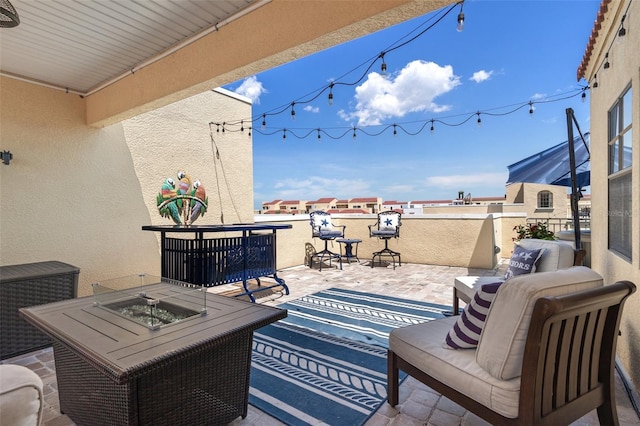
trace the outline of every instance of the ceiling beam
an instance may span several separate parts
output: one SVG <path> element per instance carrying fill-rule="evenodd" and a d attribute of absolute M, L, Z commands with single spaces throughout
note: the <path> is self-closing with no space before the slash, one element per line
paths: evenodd
<path fill-rule="evenodd" d="M 456 2 L 447 0 L 324 0 L 273 0 L 171 54 L 109 85 L 85 98 L 87 125 L 103 127 L 211 89 L 227 84 L 314 53 L 430 12 Z M 319 82 L 309 82 L 314 86 Z"/>

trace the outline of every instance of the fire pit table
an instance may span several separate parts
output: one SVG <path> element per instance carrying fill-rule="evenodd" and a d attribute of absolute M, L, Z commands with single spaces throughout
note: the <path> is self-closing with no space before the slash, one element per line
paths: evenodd
<path fill-rule="evenodd" d="M 94 284 L 94 296 L 19 309 L 25 320 L 52 337 L 61 411 L 78 424 L 168 425 L 226 424 L 239 416 L 246 417 L 248 408 L 249 380 L 253 334 L 254 330 L 287 316 L 286 310 L 207 293 L 205 289 L 166 279 L 142 275 Z M 122 291 L 120 285 L 129 280 L 137 283 Z"/>

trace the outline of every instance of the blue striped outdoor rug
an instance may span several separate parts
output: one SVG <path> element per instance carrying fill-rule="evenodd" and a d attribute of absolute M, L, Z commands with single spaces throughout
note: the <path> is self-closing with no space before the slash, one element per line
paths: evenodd
<path fill-rule="evenodd" d="M 249 403 L 290 425 L 309 425 L 323 423 L 329 425 L 362 425 L 386 399 L 386 362 L 388 334 L 394 328 L 441 318 L 451 307 L 342 289 L 333 288 L 279 305 L 288 310 L 288 317 L 276 323 L 257 330 L 254 335 Z"/>

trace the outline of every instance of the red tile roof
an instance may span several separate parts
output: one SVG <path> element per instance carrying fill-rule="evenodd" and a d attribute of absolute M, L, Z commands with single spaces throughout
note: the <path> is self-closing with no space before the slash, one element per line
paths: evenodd
<path fill-rule="evenodd" d="M 599 35 L 599 31 L 601 28 L 602 23 L 605 19 L 605 15 L 608 9 L 608 6 L 611 0 L 602 0 L 592 31 L 591 35 L 587 44 L 585 52 L 581 63 L 577 71 L 577 81 L 581 80 L 585 75 L 586 69 L 588 65 L 592 55 L 595 43 Z"/>
<path fill-rule="evenodd" d="M 371 202 L 376 203 L 378 200 L 378 198 L 374 197 L 367 197 L 363 198 L 354 198 L 349 201 L 353 203 L 356 202 Z"/>

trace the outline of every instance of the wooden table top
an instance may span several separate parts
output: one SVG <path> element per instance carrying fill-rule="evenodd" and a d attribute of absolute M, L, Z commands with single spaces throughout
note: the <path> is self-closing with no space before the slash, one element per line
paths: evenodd
<path fill-rule="evenodd" d="M 25 320 L 48 334 L 78 355 L 94 365 L 118 383 L 126 383 L 131 377 L 143 375 L 147 369 L 158 367 L 158 363 L 174 362 L 176 356 L 215 346 L 243 333 L 248 333 L 287 316 L 287 310 L 248 302 L 233 298 L 207 293 L 207 314 L 195 316 L 154 330 L 99 306 L 94 306 L 94 296 L 80 298 L 33 307 L 20 309 L 20 313 Z M 143 287 L 148 295 L 174 298 L 177 286 L 165 283 Z M 193 298 L 193 310 L 202 306 L 202 293 L 190 291 L 183 298 Z"/>

